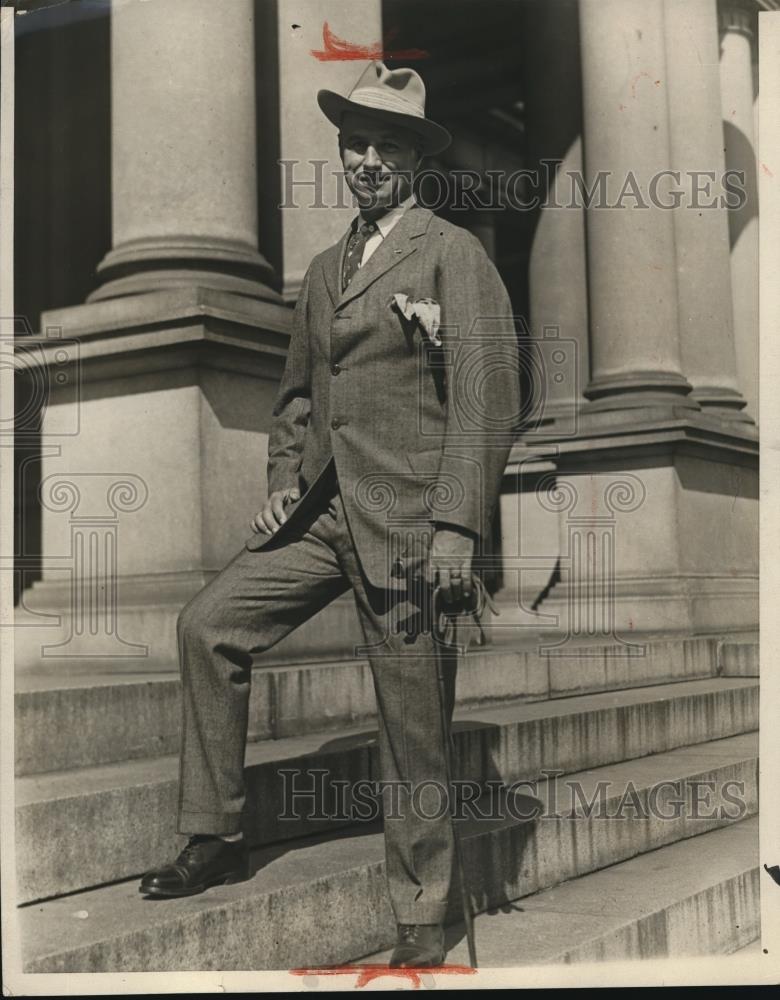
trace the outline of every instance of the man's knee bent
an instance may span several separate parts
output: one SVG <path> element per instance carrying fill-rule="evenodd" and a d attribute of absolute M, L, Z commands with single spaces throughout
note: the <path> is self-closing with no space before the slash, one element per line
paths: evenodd
<path fill-rule="evenodd" d="M 257 613 L 247 608 L 245 621 L 241 613 L 237 614 L 236 609 L 223 589 L 216 587 L 213 581 L 192 597 L 177 616 L 177 640 L 180 653 L 188 649 L 192 651 L 199 647 L 220 652 L 233 662 L 244 667 L 251 666 L 252 653 L 263 649 L 251 624 L 257 619 Z"/>
<path fill-rule="evenodd" d="M 218 626 L 219 606 L 211 599 L 205 596 L 205 588 L 192 597 L 189 601 L 180 611 L 177 618 L 177 635 L 179 642 L 185 641 L 189 643 L 204 639 L 207 633 L 212 631 Z"/>

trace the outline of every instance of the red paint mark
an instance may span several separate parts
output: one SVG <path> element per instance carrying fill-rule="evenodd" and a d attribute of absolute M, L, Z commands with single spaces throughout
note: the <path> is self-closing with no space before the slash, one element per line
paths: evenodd
<path fill-rule="evenodd" d="M 459 974 L 472 975 L 476 973 L 475 969 L 469 966 L 446 965 L 423 968 L 396 968 L 385 965 L 350 965 L 316 968 L 291 969 L 289 974 L 299 976 L 319 976 L 354 975 L 358 977 L 355 983 L 355 988 L 361 988 L 374 980 L 387 976 L 405 979 L 416 989 L 422 985 L 421 977 L 425 975 L 444 974 Z"/>
<path fill-rule="evenodd" d="M 412 60 L 428 58 L 429 54 L 426 50 L 417 49 L 395 50 L 386 50 L 382 41 L 369 45 L 357 45 L 335 35 L 331 30 L 328 23 L 324 21 L 323 28 L 323 50 L 311 50 L 311 54 L 320 61 L 375 60 L 397 59 Z M 397 29 L 391 29 L 387 34 L 387 40 L 391 41 L 397 33 Z"/>
<path fill-rule="evenodd" d="M 765 163 L 761 162 L 761 165 L 762 169 L 768 176 L 772 177 L 774 176 L 772 172 L 767 166 Z"/>

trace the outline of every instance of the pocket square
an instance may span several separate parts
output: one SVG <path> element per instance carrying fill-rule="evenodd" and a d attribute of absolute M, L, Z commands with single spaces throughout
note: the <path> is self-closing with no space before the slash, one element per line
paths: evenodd
<path fill-rule="evenodd" d="M 409 322 L 416 318 L 431 343 L 438 347 L 443 345 L 438 333 L 440 323 L 440 305 L 434 299 L 424 298 L 414 300 L 404 293 L 395 293 L 392 302 Z"/>

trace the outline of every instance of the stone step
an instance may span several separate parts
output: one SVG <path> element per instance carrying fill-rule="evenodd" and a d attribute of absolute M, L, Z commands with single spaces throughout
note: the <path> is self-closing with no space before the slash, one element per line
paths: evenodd
<path fill-rule="evenodd" d="M 25 775 L 177 753 L 180 722 L 180 691 L 178 671 L 140 673 L 117 670 L 117 664 L 86 665 L 83 671 L 22 670 L 16 677 L 16 774 Z M 623 646 L 596 644 L 541 653 L 538 646 L 473 646 L 461 659 L 458 673 L 457 698 L 462 707 L 497 704 L 519 699 L 532 701 L 712 676 L 719 674 L 718 638 L 680 638 L 647 640 L 643 655 L 626 655 Z M 318 732 L 341 731 L 346 727 L 375 721 L 375 696 L 370 668 L 366 660 L 266 666 L 253 671 L 249 729 L 250 742 Z"/>
<path fill-rule="evenodd" d="M 758 677 L 760 673 L 760 647 L 758 642 L 742 642 L 724 641 L 719 647 L 719 674 L 726 676 L 747 676 Z"/>
<path fill-rule="evenodd" d="M 649 852 L 524 898 L 521 908 L 508 908 L 478 915 L 474 923 L 479 968 L 495 968 L 549 964 L 679 958 L 760 950 L 760 934 L 758 816 L 740 822 Z M 464 923 L 460 922 L 446 928 L 447 964 L 469 965 Z M 392 948 L 364 958 L 358 964 L 387 965 Z M 344 977 L 345 986 L 351 985 L 351 979 Z"/>
<path fill-rule="evenodd" d="M 395 926 L 386 891 L 382 834 L 374 828 L 353 828 L 339 836 L 300 839 L 262 848 L 253 853 L 253 877 L 241 884 L 216 888 L 190 898 L 154 902 L 141 897 L 135 879 L 31 905 L 18 911 L 26 972 L 92 972 L 292 969 L 348 962 L 393 945 Z M 753 733 L 562 776 L 498 801 L 495 814 L 458 821 L 474 912 L 482 912 L 642 854 L 747 818 L 757 812 L 757 740 Z M 451 893 L 449 922 L 457 920 L 460 906 L 457 892 Z M 711 789 L 705 808 L 701 789 Z"/>
<path fill-rule="evenodd" d="M 457 711 L 455 719 L 456 773 L 462 780 L 509 783 L 539 777 L 544 770 L 568 773 L 756 730 L 758 723 L 758 683 L 738 677 L 709 679 L 559 699 Z M 175 831 L 179 757 L 172 756 L 20 778 L 16 781 L 16 823 L 18 888 L 20 902 L 50 897 L 142 873 L 176 851 L 181 842 Z M 266 844 L 350 825 L 349 809 L 338 808 L 333 791 L 341 781 L 348 787 L 378 778 L 377 751 L 372 730 L 352 727 L 331 740 L 316 734 L 256 743 L 247 748 L 248 807 L 245 811 L 244 829 L 253 844 Z M 302 817 L 291 818 L 290 790 L 317 790 L 317 816 L 308 804 Z"/>

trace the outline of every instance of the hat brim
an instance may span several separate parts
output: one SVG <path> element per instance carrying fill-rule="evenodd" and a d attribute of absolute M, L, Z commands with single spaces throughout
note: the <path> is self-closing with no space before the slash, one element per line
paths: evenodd
<path fill-rule="evenodd" d="M 341 124 L 341 118 L 345 112 L 354 112 L 375 117 L 404 128 L 418 135 L 422 141 L 424 154 L 429 155 L 441 152 L 451 144 L 452 138 L 448 130 L 431 120 L 401 113 L 374 108 L 348 99 L 335 92 L 323 89 L 318 92 L 317 97 L 318 105 L 328 119 L 338 128 Z"/>

